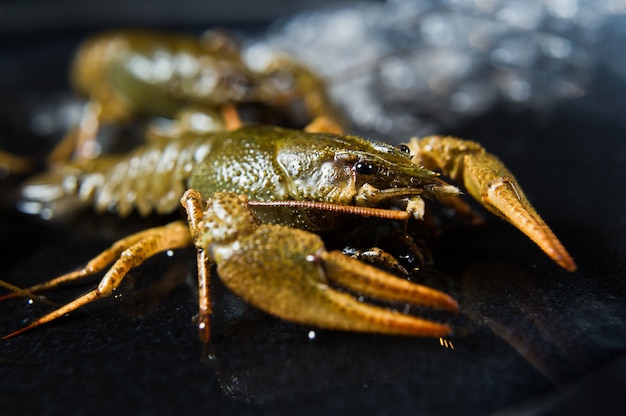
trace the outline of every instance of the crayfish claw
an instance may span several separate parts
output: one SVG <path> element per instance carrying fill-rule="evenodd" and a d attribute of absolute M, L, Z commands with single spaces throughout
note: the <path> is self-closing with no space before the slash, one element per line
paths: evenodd
<path fill-rule="evenodd" d="M 285 320 L 326 329 L 400 335 L 437 337 L 450 334 L 451 330 L 447 325 L 429 321 L 357 300 L 352 294 L 334 289 L 335 285 L 344 287 L 353 292 L 384 301 L 416 304 L 457 311 L 459 306 L 451 297 L 435 290 L 414 284 L 348 257 L 338 252 L 326 252 L 319 236 L 302 230 L 276 225 L 262 225 L 248 238 L 240 239 L 236 255 L 218 260 L 218 273 L 223 281 L 232 291 L 257 308 Z"/>
<path fill-rule="evenodd" d="M 453 180 L 463 183 L 467 192 L 491 212 L 505 219 L 525 234 L 534 242 L 553 260 L 568 271 L 576 271 L 576 264 L 565 248 L 529 202 L 514 176 L 496 156 L 487 152 L 480 144 L 470 141 L 458 139 L 453 137 L 431 136 L 420 139 L 412 138 L 408 145 L 413 155 L 414 163 L 423 165 L 431 169 L 439 169 Z"/>
<path fill-rule="evenodd" d="M 341 286 L 363 295 L 385 301 L 407 303 L 458 312 L 458 303 L 447 294 L 425 286 L 413 283 L 385 272 L 375 267 L 364 264 L 337 251 L 320 253 L 320 257 L 325 272 L 329 280 Z"/>
<path fill-rule="evenodd" d="M 465 163 L 465 182 L 469 192 L 473 196 L 492 212 L 508 221 L 525 234 L 534 242 L 552 259 L 562 267 L 569 271 L 576 271 L 576 264 L 565 248 L 553 232 L 536 211 L 524 194 L 520 186 L 516 180 L 498 158 L 487 153 L 467 157 Z"/>

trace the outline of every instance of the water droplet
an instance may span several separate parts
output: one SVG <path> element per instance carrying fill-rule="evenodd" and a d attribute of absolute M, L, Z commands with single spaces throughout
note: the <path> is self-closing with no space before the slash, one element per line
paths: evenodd
<path fill-rule="evenodd" d="M 560 59 L 567 58 L 571 54 L 572 50 L 572 45 L 571 41 L 563 37 L 557 36 L 546 36 L 542 39 L 541 46 L 543 51 L 548 57 Z"/>
<path fill-rule="evenodd" d="M 573 18 L 577 14 L 578 10 L 578 0 L 547 0 L 546 5 L 547 11 L 556 18 L 567 19 Z"/>
<path fill-rule="evenodd" d="M 54 211 L 49 207 L 46 207 L 42 208 L 39 214 L 42 219 L 47 221 L 48 220 L 52 219 L 54 215 Z"/>
<path fill-rule="evenodd" d="M 523 0 L 509 0 L 501 10 L 496 13 L 496 17 L 497 19 L 513 26 L 517 26 L 527 29 L 535 29 L 543 16 L 543 5 L 539 2 L 531 2 Z"/>
<path fill-rule="evenodd" d="M 525 80 L 517 77 L 509 77 L 501 83 L 500 87 L 502 92 L 506 97 L 512 101 L 519 102 L 525 101 L 530 97 L 532 90 L 529 83 Z"/>
<path fill-rule="evenodd" d="M 382 82 L 386 84 L 388 87 L 398 89 L 405 89 L 411 87 L 414 82 L 413 73 L 414 69 L 410 67 L 406 62 L 400 59 L 396 59 L 390 58 L 382 63 L 380 67 L 380 73 Z"/>
<path fill-rule="evenodd" d="M 423 20 L 421 27 L 421 32 L 424 39 L 428 44 L 439 46 L 444 46 L 448 45 L 453 41 L 454 31 L 450 24 L 450 20 L 440 15 L 435 14 Z"/>
<path fill-rule="evenodd" d="M 608 2 L 607 9 L 611 14 L 618 15 L 622 15 L 626 14 L 626 0 L 609 0 Z"/>

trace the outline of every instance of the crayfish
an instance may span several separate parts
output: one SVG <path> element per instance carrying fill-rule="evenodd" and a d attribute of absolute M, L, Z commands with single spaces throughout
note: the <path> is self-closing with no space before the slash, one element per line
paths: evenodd
<path fill-rule="evenodd" d="M 465 186 L 467 192 L 494 213 L 510 221 L 560 265 L 571 272 L 576 268 L 574 261 L 527 200 L 514 177 L 499 160 L 476 143 L 449 137 L 432 136 L 395 146 L 341 133 L 336 122 L 319 122 L 332 112 L 326 108 L 319 82 L 307 81 L 304 89 L 302 79 L 313 79 L 311 74 L 296 65 L 293 87 L 266 95 L 273 75 L 259 75 L 245 68 L 232 52 L 225 53 L 227 64 L 237 63 L 240 72 L 227 71 L 230 81 L 215 80 L 215 91 L 194 96 L 188 75 L 202 73 L 202 69 L 173 76 L 174 61 L 189 59 L 199 66 L 206 56 L 188 38 L 156 37 L 135 33 L 117 33 L 95 38 L 79 52 L 74 71 L 79 89 L 86 90 L 92 107 L 98 108 L 95 126 L 138 114 L 174 117 L 188 107 L 217 108 L 257 100 L 270 107 L 285 105 L 295 95 L 307 102 L 310 116 L 317 120 L 303 130 L 269 126 L 243 125 L 231 119 L 207 129 L 188 128 L 179 118 L 167 133 L 149 128 L 146 142 L 127 155 L 94 155 L 79 151 L 71 159 L 50 164 L 48 171 L 25 182 L 21 195 L 32 205 L 53 206 L 56 198 L 73 198 L 84 204 L 92 204 L 96 211 L 113 211 L 124 217 L 134 210 L 142 215 L 173 213 L 182 205 L 188 218 L 127 236 L 91 260 L 84 268 L 6 296 L 29 295 L 109 269 L 96 288 L 9 335 L 13 336 L 57 318 L 99 298 L 112 295 L 129 270 L 162 251 L 194 245 L 197 249 L 200 339 L 209 342 L 211 307 L 209 278 L 213 264 L 225 285 L 248 303 L 282 319 L 328 329 L 416 336 L 443 336 L 452 332 L 449 326 L 359 300 L 353 294 L 389 303 L 414 304 L 457 312 L 458 303 L 447 294 L 412 282 L 335 250 L 327 251 L 317 233 L 340 228 L 346 216 L 376 217 L 390 221 L 419 221 L 426 215 L 429 200 L 440 200 L 443 204 L 462 209 L 461 190 L 443 180 L 438 172 Z M 132 78 L 126 71 L 134 66 L 144 66 L 143 78 L 171 73 L 168 81 Z M 197 53 L 183 59 L 180 51 Z M 85 136 L 85 121 L 78 136 Z M 313 100 L 305 93 L 313 89 Z M 91 58 L 94 49 L 102 52 Z"/>

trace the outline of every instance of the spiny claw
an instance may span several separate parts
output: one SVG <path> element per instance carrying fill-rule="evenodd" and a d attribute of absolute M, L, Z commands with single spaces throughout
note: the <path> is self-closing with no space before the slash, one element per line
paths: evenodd
<path fill-rule="evenodd" d="M 414 163 L 426 166 L 431 169 L 439 169 L 453 180 L 463 183 L 468 193 L 493 213 L 507 220 L 531 239 L 553 260 L 568 271 L 576 271 L 576 264 L 565 248 L 529 202 L 518 183 L 512 174 L 497 157 L 489 153 L 477 143 L 450 137 L 431 136 L 420 139 L 412 138 L 408 145 L 413 157 Z"/>
<path fill-rule="evenodd" d="M 207 202 L 207 208 L 201 220 L 197 215 L 199 194 L 192 194 L 183 201 L 190 215 L 191 233 L 198 248 L 210 254 L 212 261 L 216 263 L 218 274 L 227 287 L 253 306 L 285 320 L 327 329 L 415 336 L 442 336 L 451 333 L 449 326 L 362 302 L 344 291 L 337 290 L 333 286 L 341 286 L 360 295 L 385 301 L 429 306 L 456 312 L 458 308 L 457 302 L 444 293 L 409 282 L 337 252 L 327 252 L 320 237 L 313 233 L 284 226 L 255 224 L 245 198 L 227 194 L 218 194 Z M 238 223 L 235 229 L 226 230 L 219 226 L 224 221 L 232 226 L 236 217 Z"/>

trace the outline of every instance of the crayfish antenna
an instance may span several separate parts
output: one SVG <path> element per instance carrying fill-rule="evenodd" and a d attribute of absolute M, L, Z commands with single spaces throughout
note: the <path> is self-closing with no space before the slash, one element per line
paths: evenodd
<path fill-rule="evenodd" d="M 56 307 L 59 305 L 55 303 L 50 301 L 45 298 L 34 293 L 33 291 L 16 286 L 2 280 L 0 280 L 0 286 L 1 286 L 11 291 L 11 293 L 6 294 L 0 297 L 0 302 L 11 299 L 21 296 L 43 303 Z"/>

